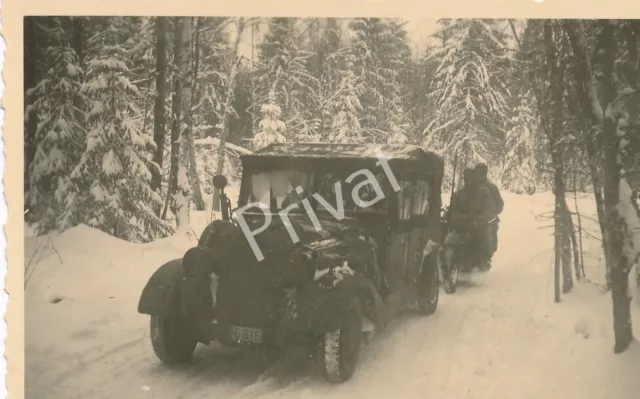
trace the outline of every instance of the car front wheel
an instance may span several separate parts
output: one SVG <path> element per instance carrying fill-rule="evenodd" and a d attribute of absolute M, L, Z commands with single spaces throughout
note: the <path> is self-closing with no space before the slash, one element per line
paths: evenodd
<path fill-rule="evenodd" d="M 350 379 L 354 373 L 358 362 L 363 338 L 362 326 L 363 326 L 361 309 L 357 300 L 353 300 L 350 305 L 347 312 L 342 316 L 339 327 L 336 331 L 330 332 L 325 334 L 322 344 L 322 349 L 325 375 L 330 382 L 337 383 L 341 383 Z"/>
<path fill-rule="evenodd" d="M 439 290 L 440 282 L 438 268 L 438 260 L 443 252 L 439 251 L 426 259 L 425 259 L 421 274 L 416 288 L 417 296 L 417 302 L 420 312 L 426 315 L 433 314 L 437 309 L 439 297 Z"/>
<path fill-rule="evenodd" d="M 163 363 L 170 364 L 184 363 L 190 360 L 197 344 L 197 340 L 194 338 L 187 319 L 180 317 L 164 317 L 152 315 L 150 319 L 150 334 L 153 349 L 156 355 Z"/>

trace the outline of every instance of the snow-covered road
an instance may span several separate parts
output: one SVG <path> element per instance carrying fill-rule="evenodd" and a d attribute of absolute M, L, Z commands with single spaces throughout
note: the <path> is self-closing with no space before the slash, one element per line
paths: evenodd
<path fill-rule="evenodd" d="M 507 195 L 500 233 L 500 246 L 490 273 L 468 277 L 454 295 L 442 294 L 436 314 L 426 317 L 411 313 L 400 316 L 364 352 L 354 378 L 343 385 L 329 385 L 313 370 L 313 366 L 302 354 L 292 353 L 265 373 L 257 355 L 233 352 L 224 348 L 198 347 L 193 364 L 177 367 L 165 367 L 154 357 L 148 338 L 148 318 L 136 313 L 138 296 L 149 275 L 161 261 L 180 256 L 194 242 L 180 236 L 145 245 L 128 244 L 81 226 L 52 239 L 61 259 L 51 249 L 44 253 L 26 291 L 26 397 L 59 399 L 90 398 L 222 398 L 227 397 L 344 398 L 362 397 L 527 399 L 574 397 L 584 399 L 606 398 L 633 399 L 640 397 L 640 343 L 635 342 L 625 354 L 613 355 L 609 294 L 601 294 L 594 284 L 580 284 L 558 304 L 553 304 L 552 245 L 551 230 L 540 228 L 549 222 L 537 221 L 534 216 L 550 209 L 552 198 L 548 193 L 530 197 Z M 44 238 L 27 237 L 26 260 L 45 242 Z M 601 279 L 603 273 L 596 258 L 587 265 L 588 278 Z M 640 337 L 640 307 L 635 306 L 636 337 Z"/>

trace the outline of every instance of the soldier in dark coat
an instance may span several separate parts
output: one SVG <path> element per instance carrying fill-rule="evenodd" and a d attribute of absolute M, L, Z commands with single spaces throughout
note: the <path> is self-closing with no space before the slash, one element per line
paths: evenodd
<path fill-rule="evenodd" d="M 504 207 L 504 202 L 497 186 L 488 180 L 488 166 L 484 163 L 478 163 L 475 168 L 477 174 L 478 184 L 479 185 L 487 188 L 491 196 L 494 207 L 491 209 L 487 210 L 488 216 L 488 222 L 491 221 L 490 228 L 490 236 L 488 237 L 491 241 L 486 244 L 489 246 L 491 257 L 497 249 L 498 241 L 498 236 L 499 216 L 502 212 Z"/>
<path fill-rule="evenodd" d="M 464 184 L 462 188 L 455 193 L 452 199 L 451 220 L 452 227 L 460 231 L 467 231 L 470 235 L 471 245 L 478 250 L 477 255 L 483 270 L 490 269 L 490 260 L 493 253 L 493 244 L 489 241 L 491 236 L 489 222 L 493 216 L 497 206 L 494 202 L 490 191 L 488 187 L 480 184 L 478 173 L 475 169 L 467 169 L 464 172 Z"/>

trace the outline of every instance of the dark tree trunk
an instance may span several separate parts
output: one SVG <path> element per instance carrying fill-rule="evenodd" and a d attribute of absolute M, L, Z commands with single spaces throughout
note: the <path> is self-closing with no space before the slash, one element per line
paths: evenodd
<path fill-rule="evenodd" d="M 182 109 L 183 125 L 180 132 L 179 145 L 178 169 L 177 188 L 175 197 L 176 209 L 176 221 L 178 231 L 184 233 L 189 229 L 189 213 L 191 198 L 191 187 L 189 183 L 189 151 L 191 146 L 193 146 L 193 137 L 191 129 L 193 125 L 192 120 L 192 81 L 193 75 L 191 69 L 193 66 L 191 61 L 192 47 L 192 17 L 184 17 L 182 20 L 182 32 L 181 37 L 182 41 L 180 57 L 176 59 L 180 78 L 182 81 L 181 105 Z"/>
<path fill-rule="evenodd" d="M 80 67 L 85 71 L 85 36 L 84 21 L 83 17 L 74 17 L 72 27 L 73 31 L 72 42 L 72 46 L 75 52 L 78 57 Z"/>
<path fill-rule="evenodd" d="M 620 140 L 617 134 L 617 117 L 606 111 L 603 123 L 603 134 L 605 158 L 605 208 L 608 216 L 607 223 L 607 235 L 609 236 L 611 265 L 611 286 L 613 306 L 615 341 L 614 351 L 618 353 L 623 352 L 629 345 L 633 338 L 630 308 L 630 299 L 628 295 L 628 277 L 632 260 L 628 259 L 624 251 L 625 230 L 626 222 L 619 213 L 618 206 L 620 199 L 621 166 L 618 161 Z M 608 107 L 614 102 L 616 95 L 616 83 L 614 67 L 617 53 L 617 43 L 614 36 L 614 23 L 610 21 L 603 21 L 602 37 L 604 54 L 603 76 L 603 106 Z"/>
<path fill-rule="evenodd" d="M 178 169 L 179 153 L 180 149 L 179 142 L 181 126 L 182 84 L 182 80 L 180 74 L 176 73 L 173 80 L 172 111 L 171 140 L 171 149 L 169 187 L 163 212 L 161 218 L 166 218 L 167 209 L 173 206 L 172 199 L 176 191 L 177 185 Z M 182 57 L 182 18 L 176 17 L 173 24 L 175 29 L 174 40 L 174 60 L 180 60 Z"/>
<path fill-rule="evenodd" d="M 589 158 L 589 167 L 594 194 L 599 225 L 601 233 L 603 250 L 605 257 L 607 286 L 611 287 L 610 270 L 610 247 L 606 230 L 606 214 L 604 198 L 604 187 L 602 167 L 602 152 L 598 132 L 602 125 L 602 111 L 597 96 L 593 74 L 586 46 L 586 39 L 580 33 L 575 21 L 564 21 L 564 28 L 570 40 L 573 52 L 576 59 L 573 70 L 577 83 L 578 100 L 583 108 L 586 119 L 590 121 L 584 141 L 585 149 Z"/>
<path fill-rule="evenodd" d="M 608 20 L 601 22 L 602 26 L 599 40 L 602 44 L 601 58 L 603 62 L 602 101 L 597 98 L 595 79 L 588 59 L 586 39 L 580 28 L 578 21 L 566 21 L 565 26 L 580 66 L 575 76 L 585 90 L 586 98 L 582 100 L 595 123 L 602 128 L 603 135 L 605 179 L 604 184 L 604 194 L 605 230 L 603 238 L 608 251 L 607 261 L 610 265 L 615 340 L 614 353 L 620 353 L 626 350 L 633 339 L 630 305 L 628 294 L 628 276 L 633 260 L 628 258 L 624 251 L 625 230 L 629 227 L 617 209 L 620 202 L 619 192 L 621 177 L 621 167 L 618 161 L 620 139 L 617 134 L 618 116 L 606 111 L 616 98 L 616 78 L 614 69 L 617 52 L 617 43 L 614 35 L 615 23 Z"/>
<path fill-rule="evenodd" d="M 36 22 L 34 17 L 25 17 L 23 26 L 25 59 L 24 57 L 24 90 L 25 96 L 29 89 L 34 88 L 37 84 L 39 79 L 38 75 L 37 62 L 39 58 L 39 54 Z M 38 124 L 36 111 L 33 107 L 29 107 L 24 111 L 28 112 L 25 116 L 26 121 L 24 143 L 24 191 L 29 190 L 30 184 L 30 173 L 29 168 L 34 158 L 37 146 L 36 137 L 37 126 Z M 33 99 L 25 97 L 25 106 L 33 105 Z"/>
<path fill-rule="evenodd" d="M 166 123 L 165 107 L 166 91 L 166 69 L 167 65 L 166 52 L 166 17 L 157 17 L 155 26 L 156 42 L 156 95 L 154 107 L 154 140 L 156 147 L 153 156 L 153 161 L 157 164 L 158 169 L 152 167 L 152 174 L 151 189 L 159 193 L 160 191 L 162 179 L 162 169 L 165 145 Z M 156 211 L 159 214 L 161 210 L 159 207 Z"/>
<path fill-rule="evenodd" d="M 201 211 L 205 209 L 205 204 L 202 193 L 200 181 L 197 168 L 196 159 L 194 138 L 196 137 L 196 133 L 194 130 L 193 115 L 189 115 L 191 136 L 189 150 L 189 174 L 193 200 L 197 210 Z M 193 50 L 194 48 L 194 63 L 191 84 L 191 110 L 193 110 L 194 103 L 198 104 L 198 98 L 196 94 L 198 83 L 197 79 L 198 75 L 199 59 L 200 18 L 196 18 L 195 36 Z"/>
<path fill-rule="evenodd" d="M 234 42 L 232 61 L 224 107 L 223 123 L 223 127 L 220 135 L 219 144 L 217 151 L 217 159 L 216 174 L 221 176 L 224 172 L 224 162 L 226 153 L 225 151 L 226 141 L 229 135 L 230 124 L 233 113 L 233 104 L 236 81 L 238 70 L 241 59 L 239 55 L 239 48 L 241 37 L 245 28 L 245 21 L 241 17 L 236 23 L 236 38 Z M 214 189 L 213 206 L 213 210 L 221 210 L 220 202 L 221 194 L 218 188 Z"/>

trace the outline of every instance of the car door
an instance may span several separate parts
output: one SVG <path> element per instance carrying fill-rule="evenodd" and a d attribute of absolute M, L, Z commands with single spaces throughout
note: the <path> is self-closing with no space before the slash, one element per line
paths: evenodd
<path fill-rule="evenodd" d="M 402 291 L 406 285 L 409 268 L 412 264 L 411 257 L 411 234 L 412 230 L 411 223 L 411 205 L 413 194 L 415 184 L 408 180 L 401 178 L 398 182 L 401 188 L 396 194 L 395 208 L 397 220 L 389 238 L 389 249 L 387 257 L 387 274 L 391 291 L 396 292 Z"/>
<path fill-rule="evenodd" d="M 418 278 L 422 259 L 422 252 L 429 238 L 429 217 L 432 210 L 430 202 L 430 181 L 428 176 L 420 175 L 414 175 L 412 181 L 416 188 L 412 192 L 410 212 L 411 229 L 409 235 L 409 240 L 408 249 L 410 265 L 407 266 L 407 272 L 405 277 L 405 281 L 412 283 Z"/>

